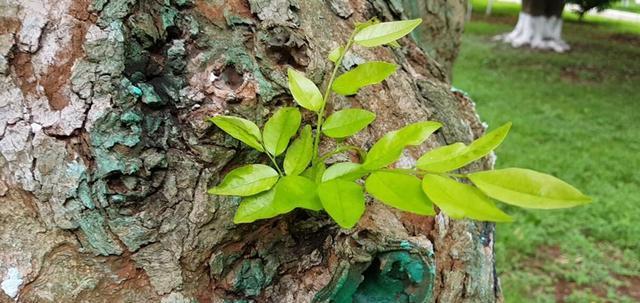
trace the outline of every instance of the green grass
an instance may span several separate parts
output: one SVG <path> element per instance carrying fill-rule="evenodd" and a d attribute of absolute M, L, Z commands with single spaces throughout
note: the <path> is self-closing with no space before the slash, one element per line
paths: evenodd
<path fill-rule="evenodd" d="M 567 181 L 593 197 L 594 203 L 584 207 L 554 211 L 533 211 L 504 207 L 517 218 L 515 224 L 498 224 L 496 246 L 499 272 L 507 302 L 635 302 L 640 299 L 631 297 L 624 287 L 638 288 L 640 276 L 640 25 L 589 17 L 583 22 L 577 22 L 574 15 L 568 15 L 563 29 L 564 37 L 573 48 L 570 53 L 560 54 L 524 49 L 516 49 L 491 41 L 491 37 L 511 30 L 517 21 L 518 5 L 495 3 L 493 15 L 485 18 L 483 2 L 474 1 L 475 14 L 466 27 L 461 52 L 454 67 L 453 78 L 454 86 L 468 92 L 477 105 L 480 115 L 493 128 L 512 120 L 514 124 L 510 135 L 497 152 L 498 158 L 497 167 L 525 167 L 555 175 Z"/>
<path fill-rule="evenodd" d="M 640 4 L 636 4 L 633 0 L 631 0 L 628 6 L 624 6 L 621 2 L 616 3 L 611 6 L 611 9 L 619 10 L 624 11 L 640 14 Z"/>

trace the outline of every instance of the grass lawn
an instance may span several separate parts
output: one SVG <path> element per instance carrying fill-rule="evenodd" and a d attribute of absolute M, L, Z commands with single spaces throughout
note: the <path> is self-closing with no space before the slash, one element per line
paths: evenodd
<path fill-rule="evenodd" d="M 574 14 L 567 14 L 563 30 L 564 37 L 572 47 L 571 53 L 561 54 L 524 49 L 513 49 L 509 46 L 491 41 L 492 36 L 512 30 L 517 20 L 519 5 L 496 2 L 491 17 L 484 16 L 485 1 L 473 1 L 475 12 L 465 31 L 462 47 L 453 72 L 454 86 L 468 92 L 477 104 L 480 115 L 493 128 L 512 120 L 513 126 L 509 137 L 497 151 L 498 158 L 497 167 L 526 167 L 555 175 L 574 185 L 593 198 L 595 202 L 585 207 L 555 211 L 532 211 L 503 207 L 517 219 L 513 224 L 498 224 L 496 249 L 502 286 L 507 302 L 640 302 L 640 24 L 617 22 L 587 16 L 584 23 L 577 22 Z"/>
<path fill-rule="evenodd" d="M 628 6 L 624 6 L 621 2 L 615 3 L 611 6 L 612 9 L 630 12 L 637 13 L 639 13 L 640 15 L 640 4 L 636 4 L 634 1 L 630 1 L 629 5 Z"/>

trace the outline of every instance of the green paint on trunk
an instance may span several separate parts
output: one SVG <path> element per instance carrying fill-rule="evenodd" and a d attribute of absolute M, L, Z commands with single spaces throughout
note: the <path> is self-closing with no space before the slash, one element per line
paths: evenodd
<path fill-rule="evenodd" d="M 425 302 L 426 292 L 430 292 L 430 288 L 417 287 L 424 281 L 426 273 L 424 263 L 420 258 L 405 251 L 396 251 L 380 255 L 367 269 L 363 274 L 364 278 L 353 297 L 353 302 L 388 303 L 402 303 Z"/>
<path fill-rule="evenodd" d="M 163 28 L 166 31 L 172 27 L 176 26 L 176 19 L 178 15 L 178 11 L 174 8 L 165 6 L 164 8 L 163 6 L 161 17 Z"/>
<path fill-rule="evenodd" d="M 154 87 L 146 83 L 139 83 L 138 86 L 142 91 L 142 102 L 150 106 L 155 107 L 161 106 L 165 104 L 167 102 L 161 98 L 155 90 Z"/>
<path fill-rule="evenodd" d="M 435 275 L 435 269 L 433 265 L 433 253 L 425 251 L 419 253 L 415 250 L 411 250 L 412 244 L 407 241 L 402 241 L 399 245 L 400 250 L 393 250 L 379 253 L 369 262 L 350 264 L 345 261 L 338 266 L 332 282 L 316 295 L 313 302 L 360 303 L 418 303 L 429 302 L 432 297 L 433 282 Z M 426 257 L 428 263 L 424 262 Z"/>
<path fill-rule="evenodd" d="M 110 216 L 118 216 L 117 218 L 109 220 L 109 227 L 121 240 L 127 247 L 129 251 L 134 252 L 138 250 L 141 246 L 156 241 L 156 230 L 145 227 L 141 221 L 137 217 L 119 216 L 114 210 Z"/>
<path fill-rule="evenodd" d="M 235 278 L 233 288 L 237 291 L 241 292 L 248 296 L 255 296 L 259 294 L 266 285 L 267 279 L 264 271 L 264 267 L 261 259 L 251 259 L 249 260 L 244 260 L 235 274 Z"/>
<path fill-rule="evenodd" d="M 80 227 L 84 233 L 87 241 L 96 252 L 101 255 L 105 255 L 121 254 L 122 250 L 113 237 L 105 229 L 103 216 L 97 211 L 91 211 L 84 214 L 78 221 Z"/>

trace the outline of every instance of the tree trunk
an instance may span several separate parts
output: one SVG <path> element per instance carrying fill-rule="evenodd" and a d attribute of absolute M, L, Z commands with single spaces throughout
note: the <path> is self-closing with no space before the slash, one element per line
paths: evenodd
<path fill-rule="evenodd" d="M 357 228 L 342 231 L 326 216 L 301 211 L 253 224 L 234 225 L 231 221 L 239 199 L 206 195 L 206 189 L 217 183 L 225 172 L 245 162 L 266 160 L 206 122 L 204 118 L 228 112 L 262 123 L 277 106 L 294 104 L 286 89 L 286 66 L 303 70 L 320 85 L 331 67 L 325 55 L 351 32 L 354 23 L 377 17 L 383 20 L 422 16 L 426 21 L 414 37 L 420 44 L 404 38 L 401 48 L 357 49 L 346 59 L 345 67 L 372 59 L 397 62 L 402 68 L 384 84 L 366 88 L 356 97 L 337 97 L 335 107 L 360 106 L 378 113 L 378 121 L 350 142 L 368 147 L 385 132 L 419 120 L 441 120 L 446 126 L 426 145 L 404 154 L 401 163 L 414 162 L 418 152 L 446 143 L 471 140 L 484 132 L 470 99 L 452 92 L 446 78 L 459 41 L 460 28 L 466 1 L 416 1 L 176 0 L 93 0 L 22 0 L 5 4 L 0 11 L 0 263 L 1 301 L 43 302 L 493 302 L 501 297 L 494 269 L 493 225 L 465 220 L 454 221 L 445 216 L 423 217 L 395 211 L 372 201 Z M 419 46 L 434 52 L 443 64 L 426 55 Z"/>
<path fill-rule="evenodd" d="M 565 0 L 546 0 L 542 1 L 532 0 L 522 0 L 522 8 L 515 29 L 509 33 L 494 37 L 517 48 L 528 45 L 532 48 L 539 49 L 552 50 L 558 52 L 564 52 L 570 49 L 568 44 L 561 38 L 562 24 L 562 14 L 565 4 Z"/>

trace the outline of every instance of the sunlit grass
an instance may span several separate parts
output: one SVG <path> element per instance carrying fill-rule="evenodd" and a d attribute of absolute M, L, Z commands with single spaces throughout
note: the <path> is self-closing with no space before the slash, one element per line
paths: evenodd
<path fill-rule="evenodd" d="M 625 6 L 622 2 L 615 3 L 610 7 L 613 9 L 618 10 L 640 14 L 640 4 L 636 4 L 635 1 L 631 0 L 628 5 L 629 6 Z"/>
<path fill-rule="evenodd" d="M 571 183 L 594 198 L 594 202 L 586 207 L 556 211 L 527 211 L 514 208 L 504 208 L 516 217 L 516 223 L 498 225 L 496 247 L 503 288 L 508 302 L 555 302 L 557 289 L 570 288 L 571 295 L 561 295 L 568 302 L 597 302 L 613 296 L 615 302 L 634 302 L 617 289 L 628 281 L 623 277 L 640 274 L 640 137 L 640 25 L 588 17 L 584 23 L 574 22 L 575 17 L 570 15 L 563 29 L 565 38 L 573 48 L 569 54 L 559 54 L 523 49 L 516 49 L 490 41 L 493 35 L 510 31 L 515 24 L 519 7 L 513 4 L 496 3 L 491 17 L 485 17 L 483 3 L 474 0 L 474 9 L 478 11 L 467 25 L 460 55 L 454 68 L 453 77 L 454 86 L 468 92 L 477 104 L 481 117 L 494 127 L 508 121 L 515 123 L 509 136 L 498 152 L 498 167 L 526 167 L 553 174 Z"/>

